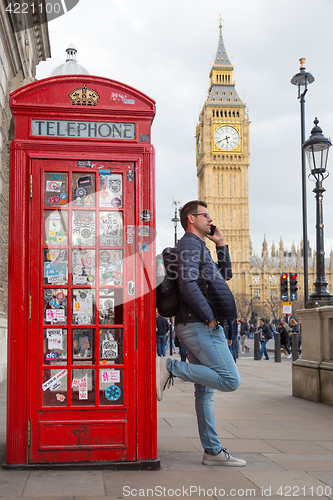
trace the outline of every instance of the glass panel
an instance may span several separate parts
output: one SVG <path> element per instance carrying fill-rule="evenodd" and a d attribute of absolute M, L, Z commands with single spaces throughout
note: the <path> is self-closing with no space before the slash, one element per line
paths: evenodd
<path fill-rule="evenodd" d="M 95 245 L 95 212 L 91 211 L 73 211 L 72 218 L 72 245 L 91 246 Z"/>
<path fill-rule="evenodd" d="M 118 208 L 123 206 L 122 181 L 122 174 L 111 174 L 111 172 L 106 170 L 101 170 L 99 173 L 99 207 L 111 207 Z"/>
<path fill-rule="evenodd" d="M 67 309 L 68 305 L 67 300 L 67 289 L 44 289 L 44 323 L 57 324 L 66 324 L 67 322 L 68 314 Z"/>
<path fill-rule="evenodd" d="M 44 206 L 63 206 L 67 205 L 68 201 L 68 173 L 63 173 L 53 172 L 55 173 L 46 172 L 44 180 L 45 181 L 44 188 Z"/>
<path fill-rule="evenodd" d="M 100 289 L 99 294 L 99 323 L 103 325 L 110 324 L 123 324 L 123 289 Z"/>
<path fill-rule="evenodd" d="M 100 405 L 123 405 L 123 369 L 110 369 L 104 368 L 100 370 L 100 381 L 99 379 L 100 387 Z"/>
<path fill-rule="evenodd" d="M 68 250 L 46 249 L 44 251 L 44 284 L 63 285 L 68 285 Z"/>
<path fill-rule="evenodd" d="M 45 244 L 48 245 L 59 245 L 59 246 L 68 244 L 68 215 L 67 211 L 54 210 L 56 211 L 45 210 L 44 217 L 45 215 Z"/>
<path fill-rule="evenodd" d="M 43 364 L 62 364 L 67 363 L 67 330 L 60 328 L 48 328 L 43 330 Z"/>
<path fill-rule="evenodd" d="M 67 406 L 67 369 L 63 369 L 59 370 L 55 369 L 47 369 L 43 371 L 43 381 L 42 385 L 43 397 L 43 406 Z"/>
<path fill-rule="evenodd" d="M 72 336 L 73 334 L 73 350 L 72 348 L 73 356 L 73 364 L 81 364 L 79 363 L 91 364 L 95 362 L 94 349 L 94 330 L 90 329 L 73 329 Z"/>
<path fill-rule="evenodd" d="M 90 174 L 84 175 L 81 173 L 73 173 L 72 189 L 73 191 L 73 206 L 88 206 L 95 207 L 95 174 Z"/>
<path fill-rule="evenodd" d="M 110 329 L 102 328 L 99 332 L 100 357 L 100 361 L 102 365 L 111 364 L 123 364 L 123 330 L 120 328 Z"/>
<path fill-rule="evenodd" d="M 72 324 L 87 325 L 94 324 L 95 320 L 95 290 L 85 289 L 78 289 L 76 290 L 72 290 L 73 296 Z"/>
<path fill-rule="evenodd" d="M 80 250 L 74 249 L 72 252 L 72 279 L 73 285 L 91 285 L 95 283 L 95 250 L 86 249 L 84 250 Z"/>
<path fill-rule="evenodd" d="M 72 369 L 72 381 L 71 385 L 72 389 L 72 406 L 76 406 L 95 405 L 95 370 L 91 369 Z"/>
<path fill-rule="evenodd" d="M 110 247 L 119 246 L 123 246 L 123 214 L 119 212 L 109 212 L 101 211 L 99 214 L 99 225 L 100 245 Z"/>
<path fill-rule="evenodd" d="M 99 274 L 100 276 L 100 285 L 123 285 L 123 252 L 120 250 L 100 250 L 99 254 L 100 258 Z"/>

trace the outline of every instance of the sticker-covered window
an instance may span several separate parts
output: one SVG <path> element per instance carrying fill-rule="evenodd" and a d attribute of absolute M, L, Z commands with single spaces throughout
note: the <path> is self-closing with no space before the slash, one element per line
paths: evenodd
<path fill-rule="evenodd" d="M 73 173 L 72 188 L 73 206 L 95 207 L 95 193 L 96 189 L 95 184 L 95 174 L 91 174 Z"/>

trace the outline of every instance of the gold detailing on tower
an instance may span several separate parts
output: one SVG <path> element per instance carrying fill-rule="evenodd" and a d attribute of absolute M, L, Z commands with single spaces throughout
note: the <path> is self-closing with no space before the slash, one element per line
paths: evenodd
<path fill-rule="evenodd" d="M 82 87 L 83 88 L 78 88 L 74 89 L 69 93 L 69 97 L 73 105 L 97 105 L 97 103 L 100 97 L 98 93 L 94 90 L 89 88 L 88 89 L 84 83 Z"/>
<path fill-rule="evenodd" d="M 300 70 L 305 69 L 305 58 L 301 58 L 299 59 L 300 63 Z"/>

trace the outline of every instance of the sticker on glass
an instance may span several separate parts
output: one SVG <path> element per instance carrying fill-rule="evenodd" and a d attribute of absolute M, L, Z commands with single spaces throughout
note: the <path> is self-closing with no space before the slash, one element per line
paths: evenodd
<path fill-rule="evenodd" d="M 123 285 L 123 264 L 122 251 L 120 250 L 106 251 L 108 250 L 100 250 L 100 283 L 103 285 Z"/>
<path fill-rule="evenodd" d="M 100 212 L 99 230 L 100 238 L 100 246 L 122 246 L 123 242 L 123 228 L 122 213 L 116 212 Z"/>
<path fill-rule="evenodd" d="M 73 315 L 74 323 L 79 324 L 92 324 L 93 314 L 93 291 L 89 289 L 83 290 L 73 290 Z"/>
<path fill-rule="evenodd" d="M 122 206 L 122 174 L 113 174 L 108 170 L 99 171 L 100 181 L 100 191 L 99 195 L 100 201 L 100 207 L 113 207 L 118 208 Z"/>
<path fill-rule="evenodd" d="M 42 384 L 42 390 L 45 391 L 50 388 L 54 388 L 56 383 L 57 385 L 60 380 L 60 379 L 67 375 L 67 369 L 63 369 L 55 374 L 55 375 Z"/>
<path fill-rule="evenodd" d="M 46 278 L 48 284 L 61 284 L 67 281 L 68 272 L 67 271 L 67 263 L 63 262 L 44 262 L 44 278 Z"/>
<path fill-rule="evenodd" d="M 149 235 L 149 230 L 150 230 L 149 226 L 139 226 L 139 236 L 143 236 L 148 237 Z"/>
<path fill-rule="evenodd" d="M 46 329 L 47 336 L 48 342 L 48 350 L 55 349 L 63 350 L 63 338 L 62 329 L 60 328 L 56 328 L 52 329 Z"/>
<path fill-rule="evenodd" d="M 103 340 L 102 343 L 102 358 L 107 360 L 111 360 L 119 358 L 118 357 L 118 342 L 114 340 Z"/>
<path fill-rule="evenodd" d="M 72 388 L 76 389 L 75 388 L 79 390 L 79 400 L 87 400 L 88 398 L 88 375 L 86 374 L 85 376 L 80 379 L 73 379 L 72 384 Z"/>
<path fill-rule="evenodd" d="M 110 401 L 115 401 L 119 399 L 121 395 L 121 391 L 120 388 L 114 385 L 111 385 L 106 388 L 105 393 L 106 398 Z"/>
<path fill-rule="evenodd" d="M 83 245 L 91 246 L 95 245 L 95 212 L 89 211 L 73 211 L 72 233 L 73 235 L 73 245 Z"/>
<path fill-rule="evenodd" d="M 95 174 L 85 175 L 74 173 L 73 176 L 73 206 L 95 206 Z"/>
<path fill-rule="evenodd" d="M 139 215 L 141 221 L 145 222 L 149 222 L 152 218 L 152 213 L 147 209 L 145 209 L 141 211 Z"/>
<path fill-rule="evenodd" d="M 63 394 L 57 393 L 56 395 L 56 399 L 61 402 L 64 402 L 66 398 Z"/>
<path fill-rule="evenodd" d="M 72 254 L 72 277 L 74 285 L 86 285 L 93 284 L 95 280 L 95 251 L 87 249 L 81 250 L 73 249 Z"/>
<path fill-rule="evenodd" d="M 47 219 L 46 226 L 46 244 L 59 245 L 63 245 L 67 243 L 67 238 L 66 231 L 65 222 L 60 211 L 54 211 L 50 213 L 46 212 L 49 214 Z"/>
<path fill-rule="evenodd" d="M 108 383 L 106 382 L 113 383 L 120 383 L 120 370 L 110 369 L 104 369 L 100 371 L 101 383 Z"/>

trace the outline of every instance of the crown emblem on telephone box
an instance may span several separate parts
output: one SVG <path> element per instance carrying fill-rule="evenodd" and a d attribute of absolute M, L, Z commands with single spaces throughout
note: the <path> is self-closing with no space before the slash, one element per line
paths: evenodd
<path fill-rule="evenodd" d="M 74 89 L 69 93 L 69 97 L 73 105 L 97 105 L 97 103 L 100 97 L 98 93 L 94 90 L 89 88 L 88 89 L 84 83 L 82 87 L 83 88 L 78 88 Z"/>

